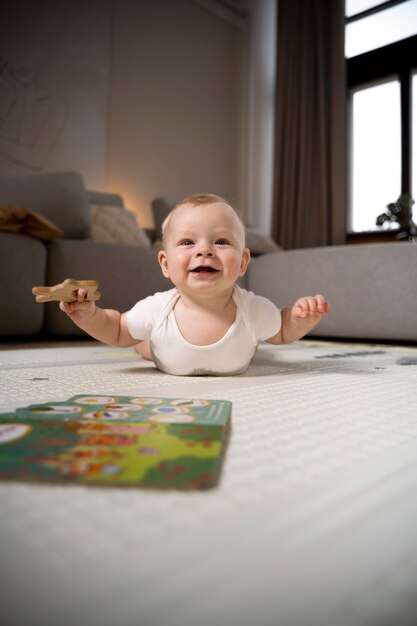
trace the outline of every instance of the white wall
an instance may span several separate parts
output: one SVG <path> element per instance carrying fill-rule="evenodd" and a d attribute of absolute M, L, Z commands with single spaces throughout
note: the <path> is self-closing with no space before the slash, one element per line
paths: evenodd
<path fill-rule="evenodd" d="M 17 1 L 3 0 L 1 4 L 0 35 L 0 170 L 4 172 L 37 172 L 75 169 L 83 174 L 87 185 L 93 188 L 102 188 L 105 182 L 107 106 L 109 67 L 111 0 L 73 0 L 64 3 L 51 0 Z"/>
<path fill-rule="evenodd" d="M 0 171 L 45 171 L 76 170 L 82 174 L 88 189 L 122 192 L 129 207 L 137 212 L 142 226 L 151 226 L 150 201 L 159 194 L 177 199 L 196 191 L 208 191 L 222 195 L 240 207 L 250 223 L 268 233 L 271 205 L 274 33 L 276 0 L 233 0 L 249 10 L 250 19 L 235 16 L 215 0 L 20 0 L 3 0 L 0 27 Z"/>
<path fill-rule="evenodd" d="M 151 0 L 138 2 L 134 0 L 118 0 L 114 5 L 113 22 L 114 28 L 108 127 L 107 189 L 122 192 L 128 205 L 139 212 L 144 225 L 151 225 L 150 202 L 155 196 L 162 195 L 178 200 L 193 192 L 211 192 L 224 196 L 235 204 L 239 201 L 239 182 L 240 162 L 244 148 L 241 136 L 241 113 L 244 106 L 242 72 L 245 33 L 238 27 L 189 0 Z"/>

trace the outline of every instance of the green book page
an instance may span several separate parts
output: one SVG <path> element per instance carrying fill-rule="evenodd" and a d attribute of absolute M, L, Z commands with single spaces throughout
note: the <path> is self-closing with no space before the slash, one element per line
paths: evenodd
<path fill-rule="evenodd" d="M 159 488 L 196 489 L 210 488 L 217 484 L 228 438 L 232 403 L 227 401 L 166 398 L 136 398 L 124 396 L 83 396 L 72 397 L 66 402 L 48 402 L 19 409 L 14 413 L 0 415 L 0 480 L 46 481 L 84 484 L 125 485 Z"/>

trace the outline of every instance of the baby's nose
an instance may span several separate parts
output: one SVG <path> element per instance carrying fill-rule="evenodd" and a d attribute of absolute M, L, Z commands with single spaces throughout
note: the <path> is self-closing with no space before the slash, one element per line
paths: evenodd
<path fill-rule="evenodd" d="M 197 256 L 211 257 L 213 254 L 212 250 L 208 247 L 201 247 L 197 252 Z"/>
<path fill-rule="evenodd" d="M 197 252 L 197 256 L 213 256 L 213 252 L 211 247 L 209 243 L 208 242 L 204 242 L 202 241 L 198 247 Z"/>

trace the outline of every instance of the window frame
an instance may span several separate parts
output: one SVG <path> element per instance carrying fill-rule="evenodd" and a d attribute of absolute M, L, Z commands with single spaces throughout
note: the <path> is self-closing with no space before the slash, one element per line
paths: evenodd
<path fill-rule="evenodd" d="M 346 59 L 347 69 L 347 91 L 348 111 L 352 95 L 352 90 L 395 77 L 400 81 L 401 115 L 401 193 L 411 192 L 412 160 L 412 123 L 411 116 L 412 104 L 411 99 L 412 77 L 417 68 L 417 35 L 410 37 L 374 50 Z M 352 240 L 352 242 L 363 239 L 360 232 L 347 232 L 348 241 Z M 368 239 L 374 237 L 378 242 L 381 238 L 381 231 L 368 231 L 364 236 Z M 384 231 L 384 235 L 390 239 L 394 239 L 398 230 L 394 229 L 390 231 Z M 350 115 L 348 119 L 348 137 L 352 137 L 352 120 Z M 352 157 L 350 147 L 348 162 Z M 349 201 L 348 202 L 349 211 L 353 210 Z M 417 195 L 417 190 L 413 190 L 413 195 Z M 349 193 L 352 186 L 348 185 Z M 346 18 L 346 22 L 352 18 Z"/>
<path fill-rule="evenodd" d="M 384 10 L 406 2 L 408 0 L 380 0 L 378 3 L 366 9 L 357 12 L 350 15 L 346 15 L 345 20 L 345 24 L 360 20 L 371 15 L 384 11 Z"/>

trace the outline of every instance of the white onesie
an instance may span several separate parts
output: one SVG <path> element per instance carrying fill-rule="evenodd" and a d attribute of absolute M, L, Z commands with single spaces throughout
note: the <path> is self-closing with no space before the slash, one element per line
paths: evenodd
<path fill-rule="evenodd" d="M 163 292 L 159 292 L 140 301 L 127 313 L 127 327 L 133 338 L 150 341 L 151 353 L 155 363 L 160 370 L 173 375 L 232 375 L 241 373 L 246 370 L 257 348 L 258 343 L 275 335 L 281 327 L 281 314 L 274 304 L 267 299 L 242 289 L 235 285 L 232 296 L 236 306 L 236 318 L 222 338 L 213 344 L 201 346 L 189 343 L 182 335 L 177 324 L 173 308 L 180 295 L 176 288 Z"/>

